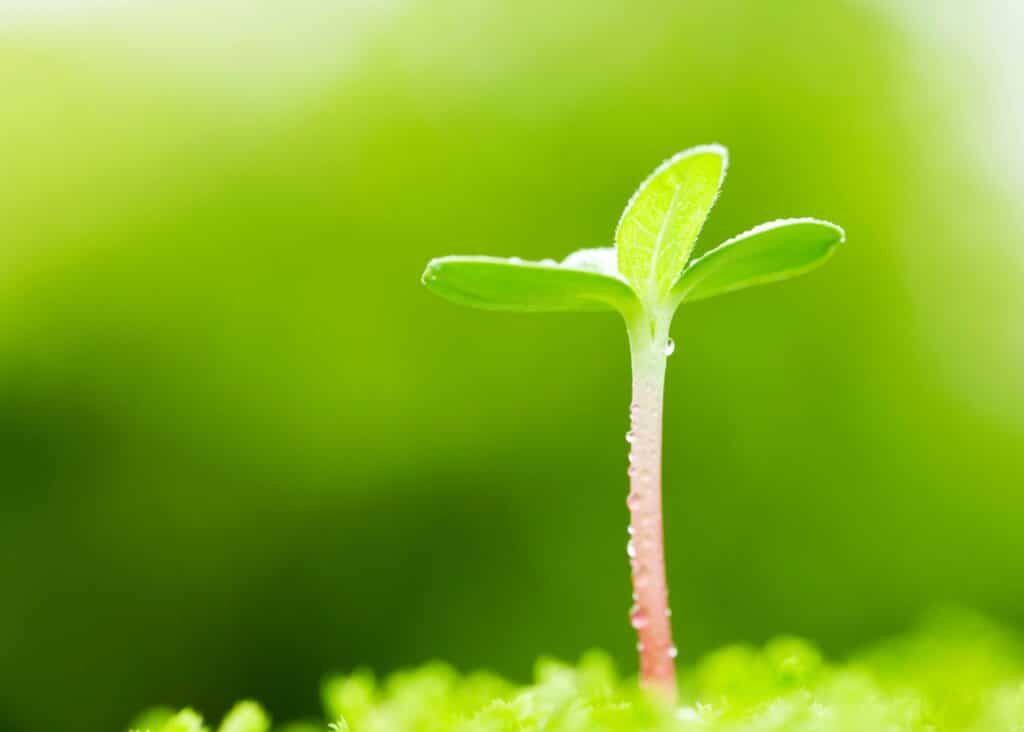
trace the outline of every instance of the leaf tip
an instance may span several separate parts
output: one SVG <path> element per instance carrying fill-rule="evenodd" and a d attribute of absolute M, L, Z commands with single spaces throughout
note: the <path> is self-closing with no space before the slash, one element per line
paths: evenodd
<path fill-rule="evenodd" d="M 432 282 L 437 279 L 439 269 L 442 265 L 445 258 L 434 258 L 428 262 L 420 278 L 421 285 L 422 284 L 429 287 Z"/>
<path fill-rule="evenodd" d="M 683 160 L 701 155 L 713 155 L 719 157 L 721 166 L 719 184 L 723 181 L 729 164 L 729 156 L 728 149 L 720 143 L 714 142 L 691 147 L 678 152 L 660 164 L 650 176 L 648 180 L 652 179 L 665 170 L 672 167 Z"/>
<path fill-rule="evenodd" d="M 695 146 L 684 151 L 678 154 L 681 156 L 688 154 L 692 155 L 699 154 L 714 154 L 721 158 L 722 170 L 723 177 L 729 162 L 729 152 L 727 147 L 720 143 L 715 142 Z"/>
<path fill-rule="evenodd" d="M 810 217 L 798 217 L 800 218 L 784 219 L 774 223 L 778 223 L 782 224 L 789 223 L 804 223 L 813 224 L 831 230 L 835 238 L 829 248 L 834 248 L 846 242 L 846 233 L 844 228 L 839 225 L 827 220 Z"/>
<path fill-rule="evenodd" d="M 846 242 L 846 232 L 841 226 L 829 221 L 812 217 L 790 217 L 776 219 L 762 223 L 728 240 L 725 244 L 730 244 L 737 240 L 743 239 L 770 230 L 800 224 L 809 224 L 821 227 L 832 231 L 835 236 L 834 246 Z"/>
<path fill-rule="evenodd" d="M 708 143 L 687 148 L 672 155 L 656 167 L 645 179 L 635 191 L 628 202 L 616 228 L 616 241 L 624 219 L 640 196 L 649 185 L 663 173 L 685 159 L 703 154 L 710 154 L 718 156 L 721 162 L 721 168 L 719 180 L 720 187 L 728 167 L 729 155 L 726 147 L 718 143 Z"/>
<path fill-rule="evenodd" d="M 837 235 L 836 245 L 842 244 L 846 242 L 846 232 L 844 228 L 834 223 L 828 221 L 820 220 L 818 222 L 834 230 Z"/>

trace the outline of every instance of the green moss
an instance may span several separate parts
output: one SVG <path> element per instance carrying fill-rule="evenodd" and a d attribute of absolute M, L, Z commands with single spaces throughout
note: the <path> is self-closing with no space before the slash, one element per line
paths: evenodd
<path fill-rule="evenodd" d="M 682 704 L 674 708 L 644 694 L 632 679 L 622 677 L 604 654 L 591 652 L 574 666 L 547 659 L 537 662 L 533 683 L 520 686 L 488 673 L 461 674 L 437 662 L 379 680 L 366 670 L 328 679 L 321 690 L 327 719 L 340 732 L 541 732 L 875 732 L 1018 732 L 1024 728 L 1024 643 L 1014 633 L 974 614 L 944 611 L 930 616 L 915 632 L 881 644 L 840 664 L 829 664 L 812 645 L 795 638 L 779 638 L 760 648 L 734 646 L 712 653 L 682 675 Z M 137 719 L 132 729 L 168 732 L 208 730 L 195 712 L 155 709 Z M 250 701 L 236 706 L 216 729 L 220 732 L 267 732 L 271 726 L 265 713 Z M 312 732 L 329 728 L 323 724 L 302 723 L 276 728 L 280 732 Z"/>

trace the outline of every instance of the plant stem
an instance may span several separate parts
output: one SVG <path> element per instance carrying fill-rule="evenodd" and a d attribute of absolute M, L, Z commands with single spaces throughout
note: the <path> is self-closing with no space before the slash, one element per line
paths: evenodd
<path fill-rule="evenodd" d="M 670 317 L 635 323 L 629 325 L 633 381 L 632 394 L 629 466 L 630 490 L 627 502 L 630 512 L 630 538 L 628 548 L 631 565 L 634 603 L 630 612 L 631 624 L 637 632 L 641 683 L 675 701 L 677 694 L 674 659 L 677 652 L 672 639 L 664 554 L 661 485 L 662 419 L 664 379 L 667 356 L 670 351 L 668 333 Z"/>

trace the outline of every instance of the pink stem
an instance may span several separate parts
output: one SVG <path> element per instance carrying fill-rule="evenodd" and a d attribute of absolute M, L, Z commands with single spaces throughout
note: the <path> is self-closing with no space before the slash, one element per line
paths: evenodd
<path fill-rule="evenodd" d="M 630 539 L 628 549 L 631 564 L 634 602 L 630 615 L 632 625 L 637 632 L 642 684 L 658 691 L 674 702 L 677 694 L 674 660 L 677 652 L 672 639 L 664 554 L 661 487 L 662 411 L 667 338 L 664 334 L 650 336 L 633 330 L 630 337 L 633 356 L 633 399 L 631 407 L 631 430 L 627 438 L 631 444 L 629 459 L 630 492 L 627 502 L 630 512 Z"/>

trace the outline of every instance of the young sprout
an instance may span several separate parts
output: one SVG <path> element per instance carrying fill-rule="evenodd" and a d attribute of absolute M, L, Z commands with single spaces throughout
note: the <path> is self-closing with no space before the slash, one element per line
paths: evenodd
<path fill-rule="evenodd" d="M 666 360 L 675 348 L 668 331 L 678 306 L 747 287 L 799 275 L 821 264 L 844 239 L 844 231 L 833 223 L 807 218 L 778 220 L 755 227 L 691 260 L 697 237 L 717 197 L 727 166 L 727 150 L 717 144 L 687 149 L 664 162 L 643 182 L 626 206 L 615 233 L 615 247 L 577 250 L 560 263 L 476 256 L 450 256 L 431 260 L 421 280 L 431 291 L 454 302 L 485 309 L 524 312 L 584 311 L 617 311 L 623 316 L 628 333 L 633 375 L 629 463 L 630 558 L 634 601 L 629 617 L 637 633 L 641 683 L 676 699 L 675 663 L 665 571 L 661 499 L 662 407 Z"/>

